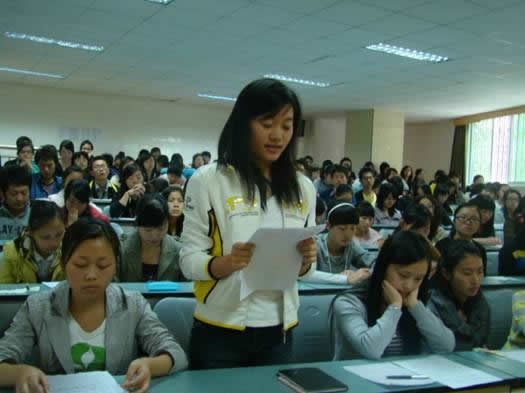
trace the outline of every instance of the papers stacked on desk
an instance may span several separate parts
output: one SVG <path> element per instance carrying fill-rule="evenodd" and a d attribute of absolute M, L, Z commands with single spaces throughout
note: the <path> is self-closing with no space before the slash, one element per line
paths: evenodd
<path fill-rule="evenodd" d="M 48 376 L 49 388 L 50 393 L 122 393 L 126 392 L 115 380 L 108 372 L 84 372 L 86 373 L 81 373 L 66 375 Z"/>

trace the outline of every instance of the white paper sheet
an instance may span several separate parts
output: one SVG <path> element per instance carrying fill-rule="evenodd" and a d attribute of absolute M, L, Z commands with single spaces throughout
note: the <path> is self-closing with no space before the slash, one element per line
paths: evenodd
<path fill-rule="evenodd" d="M 50 288 L 54 288 L 61 282 L 59 281 L 53 281 L 51 282 L 42 282 L 42 284 Z"/>
<path fill-rule="evenodd" d="M 0 290 L 0 295 L 22 295 L 26 294 L 28 295 L 34 293 L 39 292 L 40 288 L 39 286 L 33 286 L 28 288 L 30 289 L 25 288 L 9 289 Z"/>
<path fill-rule="evenodd" d="M 107 393 L 123 393 L 125 392 L 110 374 L 104 371 L 105 372 L 90 372 L 73 374 L 67 375 L 49 376 L 48 379 L 50 389 L 50 393 L 98 393 L 102 392 Z"/>
<path fill-rule="evenodd" d="M 427 385 L 435 382 L 429 378 L 423 379 L 388 379 L 387 376 L 400 375 L 412 375 L 415 374 L 397 365 L 390 362 L 382 362 L 380 363 L 375 363 L 352 366 L 344 366 L 345 370 L 370 381 L 379 384 L 391 386 L 412 386 Z"/>
<path fill-rule="evenodd" d="M 298 278 L 298 274 L 300 270 L 302 259 L 296 248 L 298 242 L 314 236 L 322 231 L 326 227 L 323 225 L 306 228 L 261 228 L 256 231 L 248 241 L 256 245 L 252 259 L 246 268 L 242 270 L 240 275 L 241 281 L 241 291 L 240 300 L 244 299 L 256 290 L 283 290 L 292 287 Z"/>
<path fill-rule="evenodd" d="M 510 351 L 504 350 L 506 351 L 498 351 L 498 354 L 507 358 L 521 362 L 525 362 L 525 350 L 508 350 Z"/>
<path fill-rule="evenodd" d="M 432 355 L 427 357 L 408 360 L 396 361 L 393 363 L 402 367 L 415 373 L 425 375 L 436 381 L 453 389 L 456 389 L 501 381 L 501 378 L 492 375 L 469 367 L 447 359 L 438 355 Z"/>

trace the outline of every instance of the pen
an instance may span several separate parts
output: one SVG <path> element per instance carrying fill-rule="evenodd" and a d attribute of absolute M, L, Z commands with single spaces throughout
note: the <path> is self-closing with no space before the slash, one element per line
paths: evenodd
<path fill-rule="evenodd" d="M 428 377 L 423 375 L 391 375 L 387 376 L 387 379 L 428 379 Z"/>

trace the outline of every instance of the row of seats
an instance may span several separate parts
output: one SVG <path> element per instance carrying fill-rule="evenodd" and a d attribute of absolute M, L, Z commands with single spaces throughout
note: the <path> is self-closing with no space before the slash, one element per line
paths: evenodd
<path fill-rule="evenodd" d="M 299 319 L 300 323 L 294 330 L 293 347 L 293 363 L 328 361 L 332 359 L 333 353 L 333 343 L 331 342 L 329 310 L 335 295 L 306 295 L 300 297 Z M 188 349 L 196 299 L 192 298 L 179 298 L 169 297 L 161 300 L 154 306 L 154 310 L 158 315 L 160 319 L 168 328 L 181 344 L 184 349 Z M 506 341 L 510 329 L 512 318 L 512 297 L 514 290 L 507 288 L 485 291 L 485 295 L 490 306 L 491 314 L 490 334 L 488 340 L 488 346 L 492 349 L 500 349 Z M 355 358 L 360 358 L 359 354 L 355 353 Z"/>

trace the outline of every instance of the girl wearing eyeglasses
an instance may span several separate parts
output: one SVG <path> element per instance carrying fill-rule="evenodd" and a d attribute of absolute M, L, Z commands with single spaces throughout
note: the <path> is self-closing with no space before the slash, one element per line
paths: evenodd
<path fill-rule="evenodd" d="M 486 266 L 487 260 L 486 252 L 483 246 L 473 239 L 478 232 L 480 227 L 482 216 L 478 207 L 471 202 L 468 202 L 459 206 L 458 207 L 455 212 L 453 226 L 449 236 L 437 242 L 436 247 L 443 256 L 450 247 L 454 240 L 467 240 L 472 242 L 480 251 L 484 266 Z"/>

